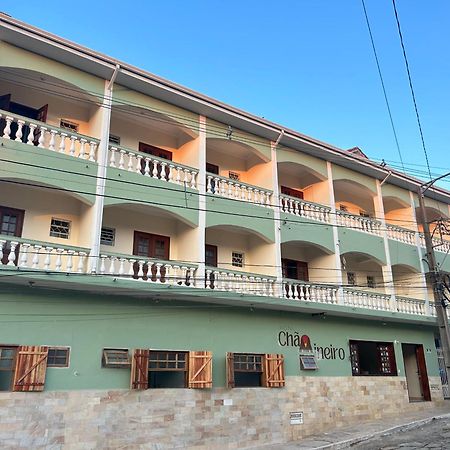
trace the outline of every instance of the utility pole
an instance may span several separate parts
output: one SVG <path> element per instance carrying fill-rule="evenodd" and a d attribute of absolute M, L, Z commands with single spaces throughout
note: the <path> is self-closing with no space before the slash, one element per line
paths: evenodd
<path fill-rule="evenodd" d="M 427 189 L 431 187 L 433 183 L 447 174 L 419 187 L 419 204 L 423 222 L 423 227 L 426 249 L 426 255 L 428 263 L 428 271 L 425 278 L 432 283 L 437 320 L 444 359 L 447 375 L 447 379 L 450 379 L 450 329 L 447 315 L 445 299 L 443 290 L 444 286 L 441 274 L 436 262 L 433 243 L 428 222 L 424 199 L 424 195 Z"/>

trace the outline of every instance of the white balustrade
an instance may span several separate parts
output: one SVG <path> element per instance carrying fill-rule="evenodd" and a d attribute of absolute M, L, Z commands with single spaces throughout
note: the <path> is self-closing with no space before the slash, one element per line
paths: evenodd
<path fill-rule="evenodd" d="M 344 304 L 348 306 L 363 308 L 374 310 L 378 310 L 389 311 L 391 310 L 390 302 L 391 296 L 386 294 L 375 292 L 364 291 L 349 289 L 343 289 L 343 296 Z"/>
<path fill-rule="evenodd" d="M 337 217 L 337 224 L 344 227 L 351 228 L 371 234 L 381 236 L 381 222 L 367 217 L 352 214 L 338 210 L 336 211 Z"/>
<path fill-rule="evenodd" d="M 252 203 L 265 207 L 271 207 L 272 203 L 272 191 L 260 187 L 252 186 L 242 182 L 211 174 L 207 174 L 207 184 L 206 189 L 207 193 Z"/>
<path fill-rule="evenodd" d="M 407 229 L 390 224 L 386 224 L 387 235 L 389 239 L 391 239 L 412 245 L 416 245 L 415 232 Z"/>
<path fill-rule="evenodd" d="M 0 118 L 4 117 L 6 123 L 2 137 L 6 139 L 12 139 L 19 142 L 25 142 L 30 145 L 55 152 L 56 151 L 75 157 L 95 162 L 97 157 L 97 149 L 99 142 L 97 139 L 92 138 L 68 131 L 55 126 L 37 121 L 4 111 L 0 111 Z M 17 131 L 13 134 L 11 126 L 13 122 L 17 124 Z M 27 135 L 23 134 L 27 126 L 28 130 Z"/>
<path fill-rule="evenodd" d="M 109 148 L 108 166 L 111 167 L 129 171 L 171 183 L 182 185 L 193 189 L 197 189 L 197 180 L 198 170 L 193 168 L 188 167 L 178 163 L 124 148 L 119 146 L 111 146 Z"/>
<path fill-rule="evenodd" d="M 276 279 L 273 277 L 257 274 L 252 274 L 244 272 L 230 271 L 225 269 L 208 267 L 206 268 L 205 287 L 213 290 L 235 292 L 249 295 L 266 296 L 274 296 Z"/>
<path fill-rule="evenodd" d="M 28 240 L 11 236 L 0 236 L 0 267 L 5 266 L 18 269 L 43 270 L 49 272 L 66 272 L 70 273 L 74 272 L 74 263 L 76 261 L 77 273 L 86 273 L 88 251 L 66 246 L 60 246 Z"/>
<path fill-rule="evenodd" d="M 420 300 L 404 297 L 396 296 L 397 311 L 402 313 L 420 315 L 426 315 L 425 300 Z"/>
<path fill-rule="evenodd" d="M 195 278 L 196 266 L 175 261 L 165 261 L 151 260 L 135 256 L 118 255 L 108 254 L 102 254 L 100 257 L 100 275 L 112 275 L 125 278 L 132 280 L 143 281 L 152 283 L 178 285 L 195 287 Z"/>
<path fill-rule="evenodd" d="M 337 298 L 338 288 L 333 286 L 310 283 L 292 279 L 283 279 L 283 296 L 287 299 L 308 302 L 314 302 L 332 304 L 337 304 Z"/>
<path fill-rule="evenodd" d="M 280 206 L 282 211 L 288 213 L 301 217 L 318 221 L 326 223 L 331 223 L 330 215 L 331 213 L 331 208 L 318 204 L 310 202 L 283 194 L 284 195 L 280 195 Z"/>

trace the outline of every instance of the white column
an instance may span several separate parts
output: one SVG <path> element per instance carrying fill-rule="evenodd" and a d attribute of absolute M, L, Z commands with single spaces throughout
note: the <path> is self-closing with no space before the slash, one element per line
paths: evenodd
<path fill-rule="evenodd" d="M 198 255 L 200 256 L 198 266 L 195 275 L 198 281 L 196 284 L 199 287 L 205 287 L 205 244 L 206 222 L 206 116 L 199 116 L 199 135 L 198 156 L 199 172 L 197 178 L 197 183 L 199 195 L 199 207 L 198 226 L 199 230 L 198 237 Z"/>
<path fill-rule="evenodd" d="M 413 213 L 414 221 L 413 226 L 414 226 L 416 246 L 418 253 L 421 275 L 422 283 L 424 287 L 425 311 L 427 315 L 430 315 L 430 309 L 428 288 L 426 278 L 426 273 L 428 269 L 424 264 L 424 258 L 426 258 L 426 253 L 425 248 L 422 248 L 421 243 L 417 222 L 416 207 L 414 199 L 414 195 L 412 191 L 410 191 L 410 202 Z"/>
<path fill-rule="evenodd" d="M 332 166 L 331 162 L 327 161 L 327 178 L 328 182 L 329 204 L 331 209 L 330 220 L 332 227 L 334 246 L 335 265 L 335 269 L 336 274 L 335 281 L 339 286 L 337 296 L 337 304 L 344 304 L 344 298 L 342 285 L 343 285 L 340 248 L 339 237 L 337 225 L 337 218 L 336 211 L 334 190 L 332 170 Z"/>
<path fill-rule="evenodd" d="M 92 273 L 97 273 L 100 248 L 100 238 L 103 214 L 105 189 L 107 169 L 108 148 L 110 128 L 113 88 L 113 84 L 106 80 L 105 83 L 102 110 L 101 130 L 100 141 L 97 153 L 97 160 L 98 166 L 96 188 L 96 196 L 94 206 L 94 210 L 90 246 L 91 250 L 88 267 L 88 271 Z"/>
<path fill-rule="evenodd" d="M 275 142 L 271 142 L 271 161 L 272 165 L 273 193 L 274 216 L 275 238 L 275 244 L 276 278 L 276 284 L 274 288 L 274 296 L 279 297 L 283 297 L 282 274 L 282 264 L 281 260 L 282 256 L 281 251 L 281 221 L 279 188 L 278 183 L 278 178 L 277 155 Z"/>
<path fill-rule="evenodd" d="M 381 185 L 380 181 L 376 178 L 376 185 L 377 193 L 375 209 L 378 213 L 376 218 L 381 221 L 381 226 L 382 228 L 381 235 L 383 238 L 386 260 L 386 265 L 382 267 L 383 279 L 385 288 L 385 292 L 390 296 L 390 305 L 392 311 L 396 311 L 397 307 L 395 295 L 394 281 L 393 277 L 388 238 L 386 224 L 384 208 Z"/>

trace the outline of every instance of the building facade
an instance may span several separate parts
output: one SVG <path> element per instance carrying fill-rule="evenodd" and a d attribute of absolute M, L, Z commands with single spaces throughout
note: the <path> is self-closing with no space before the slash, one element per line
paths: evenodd
<path fill-rule="evenodd" d="M 0 404 L 0 440 L 12 447 L 66 446 L 148 448 L 172 448 L 178 446 L 230 448 L 289 441 L 336 426 L 430 406 L 443 401 L 449 388 L 442 379 L 432 290 L 426 279 L 425 249 L 417 193 L 420 181 L 368 160 L 357 148 L 347 152 L 254 116 L 0 14 L 0 247 L 1 251 Z M 450 217 L 450 193 L 436 187 L 427 190 L 426 204 L 428 220 Z M 449 241 L 435 233 L 436 254 L 443 271 L 450 272 Z"/>

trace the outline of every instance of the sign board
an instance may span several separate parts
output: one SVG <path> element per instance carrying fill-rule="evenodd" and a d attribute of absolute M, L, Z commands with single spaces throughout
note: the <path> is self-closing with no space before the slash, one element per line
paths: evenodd
<path fill-rule="evenodd" d="M 290 417 L 290 424 L 293 425 L 298 425 L 303 424 L 303 412 L 291 412 L 289 413 Z"/>

